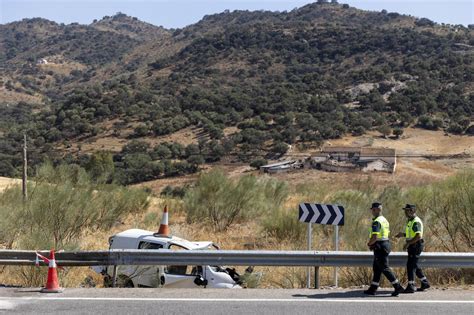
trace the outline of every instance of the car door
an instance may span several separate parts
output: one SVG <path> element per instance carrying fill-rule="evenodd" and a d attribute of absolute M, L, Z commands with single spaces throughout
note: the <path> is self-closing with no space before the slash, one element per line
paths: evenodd
<path fill-rule="evenodd" d="M 138 286 L 143 287 L 157 287 L 161 286 L 161 281 L 159 271 L 159 266 L 154 265 L 150 266 L 138 266 L 136 274 L 137 274 L 137 282 Z M 147 249 L 154 250 L 161 249 L 165 246 L 163 244 L 159 243 L 145 241 L 141 241 L 138 246 L 138 249 Z"/>
<path fill-rule="evenodd" d="M 198 286 L 194 282 L 197 276 L 202 274 L 202 268 L 199 266 L 184 266 L 170 265 L 164 267 L 164 274 L 165 280 L 164 287 L 169 288 L 193 288 Z M 172 243 L 169 247 L 170 250 L 188 250 L 181 246 Z"/>

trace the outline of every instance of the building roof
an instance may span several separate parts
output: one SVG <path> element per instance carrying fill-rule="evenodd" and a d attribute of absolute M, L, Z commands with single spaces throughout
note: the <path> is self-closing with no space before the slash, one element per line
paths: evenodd
<path fill-rule="evenodd" d="M 391 148 L 369 147 L 361 147 L 339 146 L 327 146 L 322 149 L 316 156 L 321 156 L 326 154 L 349 153 L 359 153 L 359 161 L 371 161 L 375 160 L 380 159 L 388 163 L 394 164 L 396 160 L 396 150 Z"/>
<path fill-rule="evenodd" d="M 323 147 L 321 151 L 324 153 L 360 153 L 361 151 L 361 147 L 356 147 L 336 146 L 325 146 L 327 147 Z"/>
<path fill-rule="evenodd" d="M 395 149 L 387 148 L 374 148 L 362 147 L 361 150 L 361 155 L 359 159 L 359 161 L 371 161 L 379 159 L 387 163 L 394 164 L 396 160 L 396 151 Z"/>
<path fill-rule="evenodd" d="M 296 161 L 294 160 L 288 160 L 290 161 L 285 161 L 272 164 L 265 165 L 260 168 L 264 168 L 262 169 L 271 168 L 279 167 L 296 163 Z"/>

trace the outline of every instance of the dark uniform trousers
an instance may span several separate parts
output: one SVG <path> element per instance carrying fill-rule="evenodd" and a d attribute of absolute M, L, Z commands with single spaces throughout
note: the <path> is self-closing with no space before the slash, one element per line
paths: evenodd
<path fill-rule="evenodd" d="M 424 248 L 424 244 L 423 240 L 421 240 L 416 243 L 412 245 L 408 246 L 407 250 L 408 254 L 407 267 L 407 271 L 408 281 L 414 281 L 415 279 L 415 274 L 420 279 L 424 278 L 425 276 L 421 268 L 419 268 L 418 263 L 420 255 Z"/>
<path fill-rule="evenodd" d="M 390 241 L 377 241 L 374 246 L 374 250 L 373 273 L 373 282 L 379 283 L 381 278 L 382 272 L 391 283 L 396 282 L 396 277 L 393 272 L 389 266 L 388 256 L 391 251 Z"/>

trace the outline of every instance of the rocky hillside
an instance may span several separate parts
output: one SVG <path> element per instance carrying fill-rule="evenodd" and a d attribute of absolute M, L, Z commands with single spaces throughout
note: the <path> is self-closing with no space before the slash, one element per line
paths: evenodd
<path fill-rule="evenodd" d="M 0 88 L 0 175 L 13 176 L 17 171 L 19 146 L 22 132 L 27 132 L 32 141 L 33 164 L 46 158 L 85 165 L 90 162 L 92 151 L 111 151 L 120 182 L 127 183 L 196 171 L 201 163 L 223 159 L 249 162 L 258 158 L 273 158 L 287 151 L 288 145 L 317 146 L 325 140 L 351 133 L 357 135 L 376 129 L 385 135 L 403 133 L 403 127 L 412 126 L 461 134 L 474 132 L 470 126 L 474 116 L 474 30 L 462 26 L 438 25 L 427 19 L 417 19 L 395 13 L 363 11 L 341 4 L 313 3 L 290 12 L 236 11 L 207 16 L 197 23 L 182 29 L 169 30 L 146 23 L 120 13 L 86 25 L 64 25 L 38 18 L 0 25 L 0 62 L 2 69 Z"/>

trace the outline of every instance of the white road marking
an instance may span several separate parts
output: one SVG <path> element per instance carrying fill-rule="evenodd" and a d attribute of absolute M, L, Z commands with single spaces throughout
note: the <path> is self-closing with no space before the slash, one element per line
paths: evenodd
<path fill-rule="evenodd" d="M 0 310 L 10 310 L 14 308 L 15 306 L 14 304 L 8 301 L 2 300 L 0 300 Z"/>
<path fill-rule="evenodd" d="M 329 299 L 307 298 L 293 298 L 275 299 L 265 298 L 261 299 L 243 298 L 134 298 L 98 297 L 0 297 L 0 303 L 5 299 L 8 304 L 8 300 L 41 301 L 67 301 L 71 300 L 76 301 L 150 301 L 173 302 L 177 301 L 182 302 L 278 302 L 321 302 L 344 303 L 400 303 L 413 304 L 417 303 L 422 304 L 474 304 L 474 300 L 398 300 L 397 298 L 391 299 L 383 299 L 379 298 L 375 299 Z"/>

